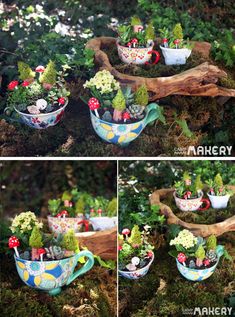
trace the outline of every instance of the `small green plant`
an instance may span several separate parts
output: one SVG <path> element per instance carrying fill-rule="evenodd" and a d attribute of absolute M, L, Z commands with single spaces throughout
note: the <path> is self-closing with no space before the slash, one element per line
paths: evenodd
<path fill-rule="evenodd" d="M 196 261 L 196 265 L 199 267 L 201 267 L 206 254 L 204 249 L 202 245 L 200 244 L 197 249 L 195 253 Z"/>
<path fill-rule="evenodd" d="M 123 229 L 122 234 L 126 237 L 124 238 L 119 235 L 119 253 L 118 257 L 119 261 L 119 269 L 124 270 L 133 271 L 137 269 L 145 266 L 152 260 L 154 247 L 148 242 L 149 232 L 149 228 L 146 228 L 141 232 L 138 225 L 134 225 L 131 233 L 129 229 Z M 130 234 L 130 237 L 127 236 Z"/>
<path fill-rule="evenodd" d="M 172 30 L 172 31 L 169 30 L 165 27 L 159 30 L 162 40 L 163 46 L 167 48 L 173 48 L 177 49 L 184 48 L 192 49 L 193 45 L 193 44 L 189 42 L 189 39 L 185 40 L 184 39 L 183 31 L 182 27 L 180 23 L 177 23 Z"/>
<path fill-rule="evenodd" d="M 215 235 L 212 235 L 208 237 L 206 244 L 208 250 L 215 250 L 217 245 L 217 239 Z"/>
<path fill-rule="evenodd" d="M 139 17 L 138 16 L 134 16 L 132 17 L 131 18 L 131 26 L 142 25 L 142 23 Z"/>
<path fill-rule="evenodd" d="M 126 105 L 125 98 L 121 89 L 118 90 L 116 95 L 112 101 L 112 105 L 115 110 L 120 111 L 122 112 L 126 107 Z"/>
<path fill-rule="evenodd" d="M 211 180 L 206 181 L 206 183 L 209 187 L 209 194 L 212 195 L 219 196 L 230 195 L 234 193 L 226 187 L 228 186 L 224 186 L 223 181 L 223 180 L 220 174 L 219 173 L 215 176 L 214 180 L 210 179 Z"/>
<path fill-rule="evenodd" d="M 189 174 L 188 172 L 184 172 L 183 177 L 181 181 L 175 182 L 174 187 L 175 188 L 177 197 L 181 198 L 182 199 L 191 199 L 196 198 L 202 196 L 203 183 L 202 183 L 200 175 L 197 175 L 195 180 L 192 183 L 192 178 Z"/>
<path fill-rule="evenodd" d="M 154 40 L 155 38 L 155 32 L 154 27 L 152 22 L 150 22 L 146 28 L 145 35 L 145 37 L 147 41 L 150 40 Z"/>

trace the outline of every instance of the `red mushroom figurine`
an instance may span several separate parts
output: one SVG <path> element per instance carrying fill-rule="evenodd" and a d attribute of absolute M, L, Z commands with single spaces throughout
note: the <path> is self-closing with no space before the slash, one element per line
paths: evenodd
<path fill-rule="evenodd" d="M 130 119 L 130 114 L 128 112 L 124 112 L 123 115 L 124 122 L 125 122 Z"/>
<path fill-rule="evenodd" d="M 58 218 L 61 218 L 61 213 L 59 213 L 55 216 Z"/>
<path fill-rule="evenodd" d="M 126 237 L 127 240 L 129 233 L 130 235 L 130 230 L 127 228 L 126 228 L 122 230 L 122 234 Z"/>
<path fill-rule="evenodd" d="M 90 211 L 91 217 L 93 217 L 95 211 L 94 208 L 91 208 Z"/>
<path fill-rule="evenodd" d="M 99 216 L 100 218 L 102 214 L 102 209 L 99 208 L 97 211 L 97 212 Z"/>
<path fill-rule="evenodd" d="M 168 48 L 168 39 L 167 38 L 163 38 L 162 42 L 164 47 L 167 48 Z"/>
<path fill-rule="evenodd" d="M 97 110 L 98 108 L 99 110 L 100 106 L 99 100 L 93 97 L 89 99 L 88 104 L 89 107 L 91 111 L 95 111 L 96 116 L 99 118 L 100 118 Z"/>
<path fill-rule="evenodd" d="M 177 38 L 175 41 L 174 39 L 174 43 L 176 47 L 176 49 L 177 49 L 180 42 L 179 38 L 178 40 Z"/>
<path fill-rule="evenodd" d="M 187 191 L 186 195 L 187 193 L 187 197 L 189 200 L 192 194 L 190 191 Z"/>
<path fill-rule="evenodd" d="M 131 44 L 132 42 L 134 49 L 135 47 L 135 45 L 138 44 L 138 40 L 135 38 L 133 40 L 132 38 Z"/>
<path fill-rule="evenodd" d="M 215 194 L 214 189 L 212 188 L 210 188 L 210 194 L 214 196 Z"/>
<path fill-rule="evenodd" d="M 45 70 L 44 66 L 40 65 L 36 67 L 35 71 L 39 73 L 41 73 L 45 71 Z"/>
<path fill-rule="evenodd" d="M 68 217 L 68 212 L 66 210 L 62 210 L 64 211 L 61 211 L 60 215 L 63 216 L 64 219 L 67 215 Z"/>
<path fill-rule="evenodd" d="M 40 260 L 42 263 L 43 259 L 43 256 L 46 252 L 44 248 L 40 248 L 39 250 L 38 248 L 38 253 L 40 256 Z"/>
<path fill-rule="evenodd" d="M 177 257 L 178 261 L 185 266 L 186 266 L 185 261 L 186 261 L 186 257 L 184 253 L 179 253 Z"/>
<path fill-rule="evenodd" d="M 127 45 L 130 49 L 132 45 L 131 42 L 128 42 Z"/>
<path fill-rule="evenodd" d="M 14 248 L 15 253 L 18 258 L 19 258 L 19 253 L 17 249 L 18 245 L 19 247 L 20 245 L 19 239 L 15 236 L 11 236 L 8 241 L 9 248 Z"/>
<path fill-rule="evenodd" d="M 203 262 L 204 266 L 209 266 L 210 262 L 210 260 L 209 259 L 205 259 Z"/>

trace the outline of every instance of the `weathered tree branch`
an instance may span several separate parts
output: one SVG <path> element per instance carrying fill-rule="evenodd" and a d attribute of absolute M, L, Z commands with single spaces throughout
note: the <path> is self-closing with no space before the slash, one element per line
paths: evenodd
<path fill-rule="evenodd" d="M 194 235 L 203 237 L 207 237 L 213 234 L 219 236 L 226 232 L 235 231 L 235 216 L 230 217 L 222 222 L 209 225 L 188 223 L 178 218 L 171 209 L 170 207 L 162 203 L 161 200 L 174 193 L 174 189 L 161 189 L 153 192 L 150 198 L 150 205 L 159 205 L 161 214 L 165 216 L 168 224 L 176 224 L 181 226 L 191 231 Z M 234 190 L 235 186 L 230 186 L 230 188 Z"/>
<path fill-rule="evenodd" d="M 111 37 L 101 37 L 92 39 L 87 43 L 86 47 L 95 50 L 95 64 L 101 69 L 109 70 L 117 80 L 119 80 L 121 84 L 126 84 L 131 86 L 135 90 L 141 85 L 145 84 L 150 93 L 150 100 L 154 100 L 171 95 L 200 96 L 212 96 L 210 97 L 222 96 L 235 97 L 235 89 L 230 89 L 218 86 L 216 83 L 219 79 L 227 76 L 226 72 L 225 72 L 215 65 L 211 65 L 207 62 L 176 75 L 167 77 L 147 78 L 123 74 L 118 71 L 112 66 L 106 53 L 102 51 L 103 47 L 107 47 L 116 45 L 116 39 Z M 199 52 L 206 56 L 209 54 L 210 44 L 205 42 L 195 42 L 194 50 Z"/>

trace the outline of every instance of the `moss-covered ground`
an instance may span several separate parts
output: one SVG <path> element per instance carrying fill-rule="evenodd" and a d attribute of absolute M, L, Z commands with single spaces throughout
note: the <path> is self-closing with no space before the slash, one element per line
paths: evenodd
<path fill-rule="evenodd" d="M 235 276 L 234 263 L 225 260 L 221 260 L 214 274 L 207 280 L 200 282 L 192 282 L 187 280 L 178 272 L 175 261 L 168 253 L 168 248 L 166 240 L 155 253 L 155 259 L 147 275 L 139 280 L 133 281 L 120 277 L 119 282 L 119 307 L 120 317 L 180 317 L 184 316 L 184 310 L 189 309 L 193 309 L 196 307 L 225 307 L 223 306 L 233 307 L 235 314 Z M 218 242 L 224 245 L 235 261 L 235 233 L 228 233 L 219 238 Z"/>
<path fill-rule="evenodd" d="M 17 273 L 13 258 L 5 255 L 1 255 L 1 271 L 0 275 L 1 285 L 1 316 L 16 317 L 67 317 L 71 316 L 78 317 L 107 317 L 116 316 L 116 272 L 111 272 L 99 266 L 94 266 L 92 270 L 77 279 L 68 286 L 64 287 L 62 291 L 59 295 L 53 297 L 44 292 L 32 289 L 25 285 L 20 279 Z"/>
<path fill-rule="evenodd" d="M 71 98 L 63 119 L 57 126 L 49 128 L 45 130 L 36 130 L 18 123 L 1 120 L 0 125 L 0 156 L 88 156 L 92 157 L 99 156 L 154 156 L 165 155 L 169 156 L 188 155 L 184 152 L 177 152 L 177 148 L 186 148 L 190 145 L 195 146 L 203 144 L 230 145 L 234 139 L 234 129 L 231 129 L 234 119 L 233 100 L 230 99 L 222 105 L 220 98 L 179 96 L 170 96 L 157 101 L 164 109 L 164 113 L 166 118 L 166 125 L 157 122 L 150 126 L 147 126 L 140 136 L 126 148 L 122 148 L 102 141 L 95 133 L 91 124 L 88 108 L 79 97 L 85 94 L 82 86 L 83 82 L 79 80 L 68 85 L 71 90 Z M 134 75 L 152 77 L 174 75 L 201 63 L 206 60 L 197 54 L 192 54 L 186 65 L 178 66 L 170 66 L 164 65 L 163 60 L 155 66 L 130 66 L 122 64 L 119 59 L 115 48 L 106 50 L 111 61 L 119 71 Z M 193 133 L 193 137 L 187 137 L 182 131 L 178 124 L 175 123 L 175 114 L 179 120 L 185 119 L 190 129 Z M 235 88 L 234 74 L 230 71 L 228 79 L 221 80 L 221 85 L 231 88 Z"/>

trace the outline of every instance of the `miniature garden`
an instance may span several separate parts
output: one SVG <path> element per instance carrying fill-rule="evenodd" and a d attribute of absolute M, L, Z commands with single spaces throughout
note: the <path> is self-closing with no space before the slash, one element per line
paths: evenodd
<path fill-rule="evenodd" d="M 3 188 L 3 200 L 1 208 L 1 280 L 2 284 L 1 293 L 1 311 L 4 316 L 60 316 L 116 316 L 116 301 L 117 295 L 116 272 L 117 237 L 116 230 L 117 219 L 116 180 L 116 163 L 106 162 L 56 162 L 25 162 L 8 162 L 2 163 L 1 169 L 4 175 L 2 184 Z M 12 183 L 12 176 L 15 180 L 15 184 Z"/>
<path fill-rule="evenodd" d="M 182 316 L 187 313 L 193 314 L 193 309 L 197 307 L 224 307 L 230 311 L 225 316 L 233 315 L 235 311 L 234 284 L 235 277 L 234 266 L 235 255 L 234 214 L 235 192 L 235 162 L 197 161 L 121 161 L 120 165 L 119 196 L 119 268 L 119 316 Z"/>
<path fill-rule="evenodd" d="M 211 145 L 232 146 L 234 138 L 234 118 L 235 76 L 234 72 L 235 58 L 235 48 L 232 6 L 230 2 L 191 1 L 186 4 L 183 0 L 173 4 L 169 1 L 160 1 L 156 3 L 146 0 L 132 0 L 126 9 L 126 2 L 88 1 L 46 1 L 13 1 L 3 1 L 0 7 L 1 24 L 0 39 L 2 46 L 0 50 L 0 102 L 1 156 L 151 156 L 166 155 L 170 156 L 187 155 L 186 150 L 188 146 Z"/>

